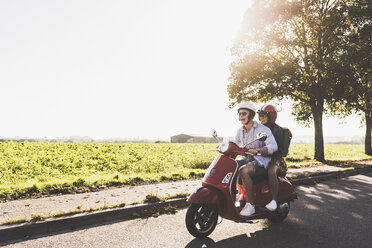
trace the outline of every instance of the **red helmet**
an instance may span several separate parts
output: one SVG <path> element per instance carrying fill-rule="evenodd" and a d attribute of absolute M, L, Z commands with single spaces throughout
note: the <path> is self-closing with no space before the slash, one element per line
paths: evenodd
<path fill-rule="evenodd" d="M 261 106 L 259 110 L 256 112 L 259 114 L 264 114 L 268 116 L 268 118 L 269 122 L 274 123 L 275 123 L 277 116 L 277 110 L 275 106 L 270 104 L 266 104 L 262 106 Z"/>

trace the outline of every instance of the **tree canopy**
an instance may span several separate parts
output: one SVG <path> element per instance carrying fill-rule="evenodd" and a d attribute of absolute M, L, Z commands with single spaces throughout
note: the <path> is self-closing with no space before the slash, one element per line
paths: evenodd
<path fill-rule="evenodd" d="M 372 24 L 371 15 L 372 11 L 370 1 L 362 0 L 353 0 L 346 8 L 346 14 L 349 26 L 344 38 L 345 42 L 340 59 L 342 66 L 338 71 L 338 75 L 340 83 L 335 92 L 333 102 L 330 106 L 333 114 L 340 116 L 346 116 L 353 112 L 362 114 L 366 124 L 365 147 L 365 154 L 372 155 L 371 141 L 372 119 L 372 68 L 371 57 L 372 59 L 372 38 L 370 34 L 372 33 Z"/>
<path fill-rule="evenodd" d="M 324 147 L 322 123 L 323 112 L 331 110 L 325 106 L 340 103 L 335 97 L 336 92 L 343 80 L 339 72 L 345 66 L 340 57 L 344 52 L 346 40 L 345 35 L 350 29 L 350 21 L 345 14 L 350 1 L 344 0 L 335 1 L 325 0 L 312 1 L 308 0 L 257 0 L 246 12 L 241 28 L 240 33 L 231 49 L 232 54 L 236 59 L 230 66 L 231 74 L 229 80 L 228 91 L 232 106 L 241 101 L 250 100 L 256 102 L 264 102 L 276 99 L 290 99 L 294 101 L 292 113 L 297 121 L 307 124 L 314 122 L 315 138 L 315 151 L 314 158 L 320 161 L 324 161 Z"/>

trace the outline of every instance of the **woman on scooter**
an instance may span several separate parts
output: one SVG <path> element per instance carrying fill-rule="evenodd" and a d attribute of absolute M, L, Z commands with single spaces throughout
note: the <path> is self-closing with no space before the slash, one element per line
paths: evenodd
<path fill-rule="evenodd" d="M 255 213 L 255 208 L 253 204 L 253 184 L 252 177 L 260 177 L 265 176 L 271 159 L 268 155 L 273 154 L 278 148 L 274 136 L 269 128 L 254 121 L 253 121 L 256 111 L 255 105 L 250 102 L 244 102 L 238 105 L 238 112 L 239 120 L 243 125 L 238 131 L 235 138 L 235 143 L 240 146 L 244 146 L 254 139 L 259 132 L 263 132 L 267 134 L 267 138 L 264 142 L 260 141 L 257 141 L 251 144 L 246 147 L 249 155 L 238 161 L 239 167 L 239 176 L 243 180 L 247 196 L 248 196 L 248 201 L 240 213 L 243 216 L 248 216 Z"/>
<path fill-rule="evenodd" d="M 278 183 L 277 175 L 286 175 L 287 168 L 286 163 L 282 155 L 283 153 L 280 146 L 278 146 L 278 150 L 272 154 L 272 159 L 269 165 L 268 170 L 268 177 L 269 187 L 272 197 L 272 201 L 266 205 L 266 208 L 274 212 L 277 208 Z M 283 134 L 280 127 L 275 123 L 277 116 L 277 110 L 275 106 L 270 104 L 264 104 L 257 112 L 259 115 L 259 119 L 262 125 L 269 127 L 275 138 L 277 144 L 281 144 L 281 140 L 283 139 Z"/>

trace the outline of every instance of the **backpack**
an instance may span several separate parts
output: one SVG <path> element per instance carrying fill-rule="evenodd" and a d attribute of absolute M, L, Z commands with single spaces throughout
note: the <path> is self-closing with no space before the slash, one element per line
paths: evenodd
<path fill-rule="evenodd" d="M 280 140 L 276 140 L 277 142 L 278 147 L 278 151 L 281 157 L 285 157 L 288 155 L 290 143 L 291 143 L 292 135 L 291 131 L 287 128 L 279 126 L 278 126 L 280 130 L 282 139 Z"/>

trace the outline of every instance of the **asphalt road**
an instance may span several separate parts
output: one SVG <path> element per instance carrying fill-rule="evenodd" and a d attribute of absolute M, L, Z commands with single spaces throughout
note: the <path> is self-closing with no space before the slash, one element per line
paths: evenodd
<path fill-rule="evenodd" d="M 155 218 L 141 219 L 119 222 L 111 222 L 100 225 L 90 226 L 82 229 L 45 235 L 36 236 L 29 239 L 17 240 L 0 244 L 0 246 L 11 247 L 66 247 L 70 248 L 79 247 L 152 247 L 185 247 L 189 248 L 198 247 L 284 247 L 355 247 L 359 248 L 372 247 L 372 173 L 353 176 L 347 178 L 329 181 L 316 185 L 296 187 L 299 199 L 291 205 L 291 210 L 286 220 L 280 224 L 272 224 L 266 220 L 257 221 L 253 224 L 244 224 L 223 220 L 209 237 L 204 239 L 196 239 L 187 232 L 184 221 L 186 209 L 180 211 L 174 215 L 163 215 Z"/>

